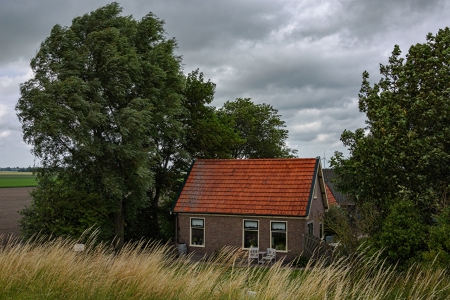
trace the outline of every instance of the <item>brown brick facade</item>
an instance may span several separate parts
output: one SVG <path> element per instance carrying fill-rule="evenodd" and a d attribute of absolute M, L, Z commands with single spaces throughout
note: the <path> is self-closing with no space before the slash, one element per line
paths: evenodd
<path fill-rule="evenodd" d="M 311 221 L 310 219 L 274 217 L 263 217 L 231 215 L 231 216 L 192 214 L 177 214 L 177 227 L 178 243 L 185 243 L 187 247 L 188 253 L 194 252 L 200 255 L 211 254 L 225 246 L 231 246 L 243 248 L 243 224 L 244 220 L 255 220 L 259 221 L 259 249 L 265 249 L 270 247 L 270 227 L 271 221 L 283 221 L 287 222 L 287 251 L 277 251 L 277 259 L 284 258 L 288 261 L 302 253 L 303 247 L 303 242 L 302 235 L 307 231 L 307 223 Z M 204 226 L 205 236 L 204 246 L 190 245 L 190 222 L 191 218 L 199 218 L 205 220 Z M 319 216 L 316 210 L 317 219 L 314 220 L 314 235 L 319 236 Z"/>

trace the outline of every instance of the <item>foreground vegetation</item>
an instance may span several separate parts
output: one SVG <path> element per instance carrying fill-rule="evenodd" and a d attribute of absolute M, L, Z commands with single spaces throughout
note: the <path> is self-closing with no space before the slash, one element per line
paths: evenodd
<path fill-rule="evenodd" d="M 36 176 L 31 172 L 11 172 L 5 171 L 7 172 L 0 172 L 0 188 L 23 187 L 32 187 L 37 185 L 36 178 Z"/>
<path fill-rule="evenodd" d="M 175 248 L 155 243 L 139 243 L 126 245 L 118 255 L 105 245 L 93 246 L 92 239 L 86 242 L 86 252 L 78 253 L 73 251 L 74 241 L 66 239 L 58 239 L 53 241 L 20 243 L 11 240 L 0 251 L 0 299 L 179 299 L 350 299 L 445 299 L 450 297 L 450 279 L 445 271 L 414 267 L 402 273 L 385 266 L 376 256 L 369 259 L 355 257 L 337 261 L 327 266 L 322 262 L 307 266 L 305 270 L 296 270 L 278 263 L 269 268 L 248 266 L 243 251 L 227 249 L 211 258 L 200 262 L 194 262 L 189 256 L 177 258 Z"/>

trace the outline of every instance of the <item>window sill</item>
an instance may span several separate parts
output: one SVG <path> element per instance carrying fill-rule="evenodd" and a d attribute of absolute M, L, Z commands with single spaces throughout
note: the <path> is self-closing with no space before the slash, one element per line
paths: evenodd
<path fill-rule="evenodd" d="M 195 247 L 205 247 L 205 245 L 197 245 L 193 244 L 188 246 Z"/>

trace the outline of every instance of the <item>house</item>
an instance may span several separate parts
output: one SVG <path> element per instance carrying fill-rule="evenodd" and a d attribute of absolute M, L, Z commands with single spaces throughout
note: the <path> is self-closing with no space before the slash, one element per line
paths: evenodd
<path fill-rule="evenodd" d="M 322 239 L 323 231 L 322 217 L 328 208 L 327 192 L 322 173 L 322 169 L 319 158 L 294 158 L 292 159 L 195 159 L 188 173 L 180 193 L 174 204 L 172 212 L 176 217 L 176 243 L 186 243 L 188 252 L 195 251 L 198 255 L 209 254 L 219 250 L 224 246 L 233 246 L 245 249 L 255 246 L 261 249 L 276 248 L 278 258 L 285 256 L 287 261 L 303 252 L 303 234 L 308 233 Z"/>
<path fill-rule="evenodd" d="M 350 211 L 350 212 L 354 212 L 355 210 L 355 203 L 348 195 L 344 194 L 337 190 L 333 182 L 337 176 L 334 172 L 334 170 L 332 169 L 323 169 L 323 173 L 325 182 L 336 201 L 339 206 Z"/>

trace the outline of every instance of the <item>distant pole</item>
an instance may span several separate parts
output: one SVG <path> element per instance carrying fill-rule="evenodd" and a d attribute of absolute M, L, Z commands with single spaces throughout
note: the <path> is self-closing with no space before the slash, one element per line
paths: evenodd
<path fill-rule="evenodd" d="M 324 150 L 323 163 L 323 168 L 325 168 L 326 161 L 325 152 Z"/>

